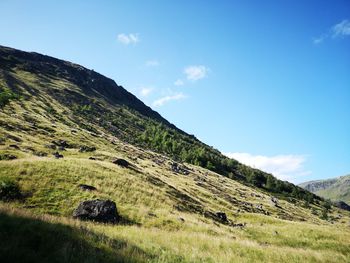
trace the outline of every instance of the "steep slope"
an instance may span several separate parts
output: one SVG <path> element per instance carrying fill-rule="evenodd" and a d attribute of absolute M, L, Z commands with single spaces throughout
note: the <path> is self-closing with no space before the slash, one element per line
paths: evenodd
<path fill-rule="evenodd" d="M 350 204 L 350 175 L 341 176 L 341 177 L 324 180 L 321 180 L 306 182 L 299 185 L 301 187 L 322 197 L 336 201 L 343 201 Z"/>
<path fill-rule="evenodd" d="M 5 178 L 18 184 L 21 194 L 18 199 L 0 201 L 0 257 L 2 262 L 14 262 L 25 259 L 29 262 L 267 262 L 350 262 L 350 232 L 348 228 L 349 213 L 333 207 L 326 208 L 323 201 L 292 185 L 278 181 L 271 176 L 224 157 L 217 151 L 174 127 L 119 86 L 91 72 L 101 85 L 84 84 L 89 76 L 88 69 L 74 70 L 80 66 L 36 54 L 28 53 L 1 47 L 0 82 L 0 191 Z M 72 219 L 73 210 L 83 201 L 92 199 L 109 199 L 116 202 L 118 211 L 122 219 L 118 225 L 108 225 L 84 222 Z M 116 158 L 122 158 L 131 164 L 127 169 L 111 162 Z M 96 187 L 96 191 L 85 191 L 78 187 L 81 183 Z M 109 91 L 119 93 L 114 99 L 103 89 L 110 83 Z M 217 213 L 225 213 L 227 220 L 223 220 Z M 180 163 L 182 159 L 190 162 Z"/>
<path fill-rule="evenodd" d="M 273 193 L 282 198 L 294 198 L 306 200 L 311 202 L 318 197 L 292 184 L 278 180 L 271 175 L 241 164 L 223 155 L 218 151 L 208 146 L 177 128 L 113 81 L 93 71 L 72 63 L 35 53 L 29 53 L 5 47 L 0 47 L 0 96 L 9 97 L 9 92 L 15 97 L 22 97 L 15 102 L 21 106 L 22 111 L 14 126 L 7 122 L 1 121 L 0 125 L 8 130 L 15 129 L 29 130 L 43 135 L 52 130 L 50 123 L 63 123 L 71 128 L 88 130 L 98 136 L 115 136 L 124 141 L 168 155 L 177 160 L 201 166 L 228 177 Z M 44 118 L 49 128 L 35 127 L 38 118 Z M 31 117 L 35 108 L 35 117 Z M 24 127 L 27 123 L 28 127 Z"/>

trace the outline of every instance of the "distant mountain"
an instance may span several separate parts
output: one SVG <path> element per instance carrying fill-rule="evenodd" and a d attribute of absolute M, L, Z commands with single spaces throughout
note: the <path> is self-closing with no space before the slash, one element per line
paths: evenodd
<path fill-rule="evenodd" d="M 334 201 L 343 201 L 350 204 L 350 174 L 348 175 L 339 177 L 325 180 L 309 181 L 298 185 L 305 189 L 322 197 L 330 199 Z"/>

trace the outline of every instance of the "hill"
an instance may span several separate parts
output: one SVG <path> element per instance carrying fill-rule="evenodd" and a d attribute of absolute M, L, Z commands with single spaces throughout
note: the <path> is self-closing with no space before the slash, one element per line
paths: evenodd
<path fill-rule="evenodd" d="M 350 232 L 348 228 L 349 213 L 330 206 L 322 199 L 297 186 L 278 180 L 271 175 L 238 163 L 177 128 L 110 79 L 79 65 L 38 54 L 0 47 L 0 198 L 0 255 L 3 262 L 196 262 L 350 262 Z M 116 201 L 118 213 L 121 219 L 117 225 L 78 221 L 72 218 L 74 209 L 83 201 L 93 199 Z M 128 162 L 127 168 L 114 163 L 116 157 Z M 94 186 L 95 190 L 87 191 L 80 185 Z"/>
<path fill-rule="evenodd" d="M 324 198 L 330 199 L 333 201 L 343 201 L 350 204 L 350 175 L 347 175 L 336 178 L 324 180 L 311 181 L 300 184 L 299 186 Z"/>

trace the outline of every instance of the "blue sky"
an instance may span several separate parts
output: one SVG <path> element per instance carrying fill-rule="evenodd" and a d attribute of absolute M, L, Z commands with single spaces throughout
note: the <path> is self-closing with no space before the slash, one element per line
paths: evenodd
<path fill-rule="evenodd" d="M 350 2 L 345 0 L 323 1 L 257 1 L 45 1 L 30 1 L 0 0 L 0 45 L 38 52 L 78 63 L 108 76 L 133 93 L 180 128 L 229 155 L 253 166 L 274 173 L 277 177 L 295 182 L 339 176 L 350 172 Z"/>

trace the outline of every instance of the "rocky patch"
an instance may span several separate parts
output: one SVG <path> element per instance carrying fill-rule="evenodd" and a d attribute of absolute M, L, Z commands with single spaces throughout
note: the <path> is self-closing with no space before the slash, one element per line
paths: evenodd
<path fill-rule="evenodd" d="M 174 162 L 172 163 L 171 164 L 171 170 L 175 173 L 184 174 L 182 175 L 187 175 L 189 174 L 189 170 L 186 166 L 178 164 L 179 163 Z"/>
<path fill-rule="evenodd" d="M 105 223 L 115 223 L 119 221 L 119 216 L 117 210 L 116 203 L 110 200 L 100 200 L 90 200 L 80 203 L 78 207 L 74 210 L 73 215 L 74 218 L 82 220 L 86 220 Z"/>
<path fill-rule="evenodd" d="M 97 189 L 96 187 L 84 184 L 79 184 L 78 186 L 81 190 L 88 191 L 96 191 Z"/>
<path fill-rule="evenodd" d="M 56 159 L 59 159 L 65 157 L 63 155 L 58 152 L 54 152 L 53 155 Z"/>
<path fill-rule="evenodd" d="M 125 168 L 128 168 L 130 165 L 131 164 L 127 161 L 123 159 L 116 159 L 112 161 L 113 163 Z"/>

